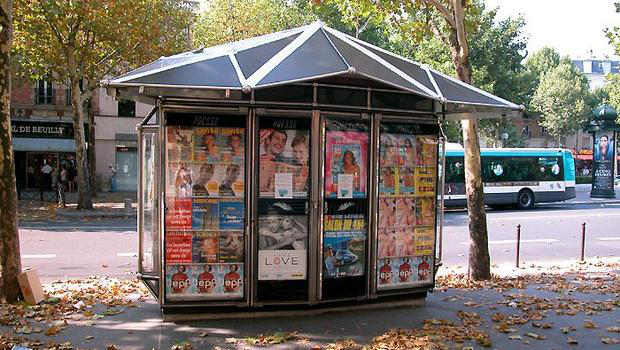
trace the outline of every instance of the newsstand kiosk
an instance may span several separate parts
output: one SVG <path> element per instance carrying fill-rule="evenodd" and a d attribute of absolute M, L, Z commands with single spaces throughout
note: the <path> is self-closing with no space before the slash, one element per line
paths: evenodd
<path fill-rule="evenodd" d="M 518 113 L 520 107 L 425 67 L 317 23 L 296 29 L 164 58 L 105 83 L 110 94 L 155 104 L 154 109 L 139 126 L 139 274 L 165 310 L 182 307 L 197 307 L 221 310 L 279 305 L 311 305 L 336 302 L 368 300 L 397 295 L 423 296 L 433 285 L 438 264 L 441 196 L 440 122 L 446 117 Z"/>

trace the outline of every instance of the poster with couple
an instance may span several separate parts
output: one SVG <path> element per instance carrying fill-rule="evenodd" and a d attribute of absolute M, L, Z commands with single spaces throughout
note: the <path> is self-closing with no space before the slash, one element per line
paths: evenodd
<path fill-rule="evenodd" d="M 382 133 L 380 139 L 380 167 L 412 167 L 416 165 L 416 154 L 415 150 L 416 140 L 414 135 L 387 133 Z"/>
<path fill-rule="evenodd" d="M 377 288 L 379 290 L 399 288 L 408 288 L 425 284 L 432 282 L 432 274 L 431 265 L 433 260 L 431 256 L 422 256 L 418 257 L 410 257 L 388 258 L 378 259 Z"/>
<path fill-rule="evenodd" d="M 259 232 L 259 280 L 306 280 L 307 264 L 308 228 L 308 217 L 304 215 L 264 215 L 259 218 L 258 228 Z"/>
<path fill-rule="evenodd" d="M 325 175 L 325 198 L 365 198 L 367 195 L 367 167 L 368 133 L 359 131 L 340 131 L 328 130 L 326 136 Z"/>
<path fill-rule="evenodd" d="M 259 132 L 260 139 L 259 162 L 260 166 L 259 189 L 259 196 L 265 198 L 306 198 L 309 190 L 310 161 L 309 142 L 309 129 L 282 129 L 295 127 L 297 120 L 277 120 L 271 122 L 268 128 L 261 128 Z"/>

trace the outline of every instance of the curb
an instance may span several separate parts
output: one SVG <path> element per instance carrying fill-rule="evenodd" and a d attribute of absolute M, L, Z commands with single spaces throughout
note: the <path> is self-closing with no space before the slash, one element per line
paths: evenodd
<path fill-rule="evenodd" d="M 559 206 L 557 205 L 566 206 L 590 205 L 597 205 L 616 204 L 620 204 L 620 200 L 606 200 L 604 201 L 590 201 L 568 202 L 554 202 L 538 203 L 534 205 L 537 206 Z"/>
<path fill-rule="evenodd" d="M 137 212 L 136 210 L 121 212 L 123 211 L 115 212 L 94 212 L 90 211 L 86 212 L 73 211 L 67 212 L 61 209 L 62 210 L 56 209 L 56 217 L 73 218 L 124 218 L 137 217 Z"/>

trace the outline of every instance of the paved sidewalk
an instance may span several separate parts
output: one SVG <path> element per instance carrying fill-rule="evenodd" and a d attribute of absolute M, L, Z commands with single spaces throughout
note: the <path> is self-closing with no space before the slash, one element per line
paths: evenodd
<path fill-rule="evenodd" d="M 341 350 L 346 349 L 418 349 L 616 349 L 620 341 L 620 300 L 620 258 L 561 266 L 533 266 L 523 269 L 496 269 L 495 273 L 504 275 L 486 283 L 470 283 L 454 272 L 443 269 L 436 291 L 429 295 L 424 306 L 338 312 L 320 315 L 303 315 L 267 318 L 259 320 L 250 318 L 171 323 L 162 321 L 158 305 L 137 282 L 100 279 L 53 284 L 46 287 L 56 298 L 48 299 L 49 303 L 29 308 L 0 305 L 0 349 L 18 343 L 31 348 L 74 349 L 78 348 L 117 349 L 319 349 Z"/>
<path fill-rule="evenodd" d="M 18 214 L 21 221 L 44 220 L 52 220 L 57 218 L 78 219 L 117 218 L 132 217 L 136 217 L 137 205 L 136 192 L 99 192 L 96 198 L 93 198 L 94 210 L 76 210 L 77 193 L 67 193 L 67 204 L 66 208 L 58 208 L 51 193 L 46 193 L 45 201 L 40 201 L 37 196 L 36 199 L 25 199 L 19 200 Z M 130 205 L 131 209 L 126 209 L 126 205 Z"/>

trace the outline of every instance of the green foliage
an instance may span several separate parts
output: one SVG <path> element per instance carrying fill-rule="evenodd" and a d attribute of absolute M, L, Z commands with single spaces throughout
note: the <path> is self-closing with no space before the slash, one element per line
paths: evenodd
<path fill-rule="evenodd" d="M 194 28 L 193 36 L 194 46 L 208 47 L 227 42 L 240 40 L 292 28 L 298 27 L 316 20 L 316 15 L 308 11 L 304 11 L 302 7 L 284 0 L 211 0 L 208 4 L 208 9 L 201 14 Z"/>
<path fill-rule="evenodd" d="M 539 81 L 542 75 L 553 69 L 559 65 L 561 60 L 560 54 L 554 49 L 550 47 L 543 47 L 530 56 L 525 62 L 525 66 L 530 73 Z"/>
<path fill-rule="evenodd" d="M 606 77 L 607 82 L 603 88 L 601 95 L 605 96 L 606 94 L 606 99 L 603 100 L 602 103 L 607 103 L 611 105 L 620 115 L 620 74 L 611 74 Z M 617 120 L 617 123 L 620 124 L 620 116 Z"/>
<path fill-rule="evenodd" d="M 614 26 L 613 28 L 609 28 L 605 29 L 605 34 L 608 39 L 610 44 L 614 49 L 616 54 L 620 56 L 620 26 Z M 614 3 L 616 9 L 616 13 L 620 13 L 620 2 L 615 2 L 617 3 Z"/>
<path fill-rule="evenodd" d="M 162 55 L 174 53 L 187 48 L 187 29 L 192 19 L 191 11 L 175 0 L 108 0 L 94 1 L 14 0 L 14 52 L 20 61 L 20 74 L 25 76 L 35 78 L 47 75 L 58 81 L 63 83 L 72 78 L 84 79 L 86 91 L 96 88 L 100 80 L 109 75 L 117 75 L 127 70 L 147 63 Z"/>
<path fill-rule="evenodd" d="M 584 75 L 577 71 L 574 66 L 570 63 L 563 62 L 551 70 L 542 74 L 539 85 L 532 99 L 531 106 L 543 116 L 540 124 L 548 130 L 549 134 L 558 139 L 573 132 L 579 128 L 589 114 L 589 109 L 587 105 L 589 93 L 589 89 L 588 82 Z"/>

